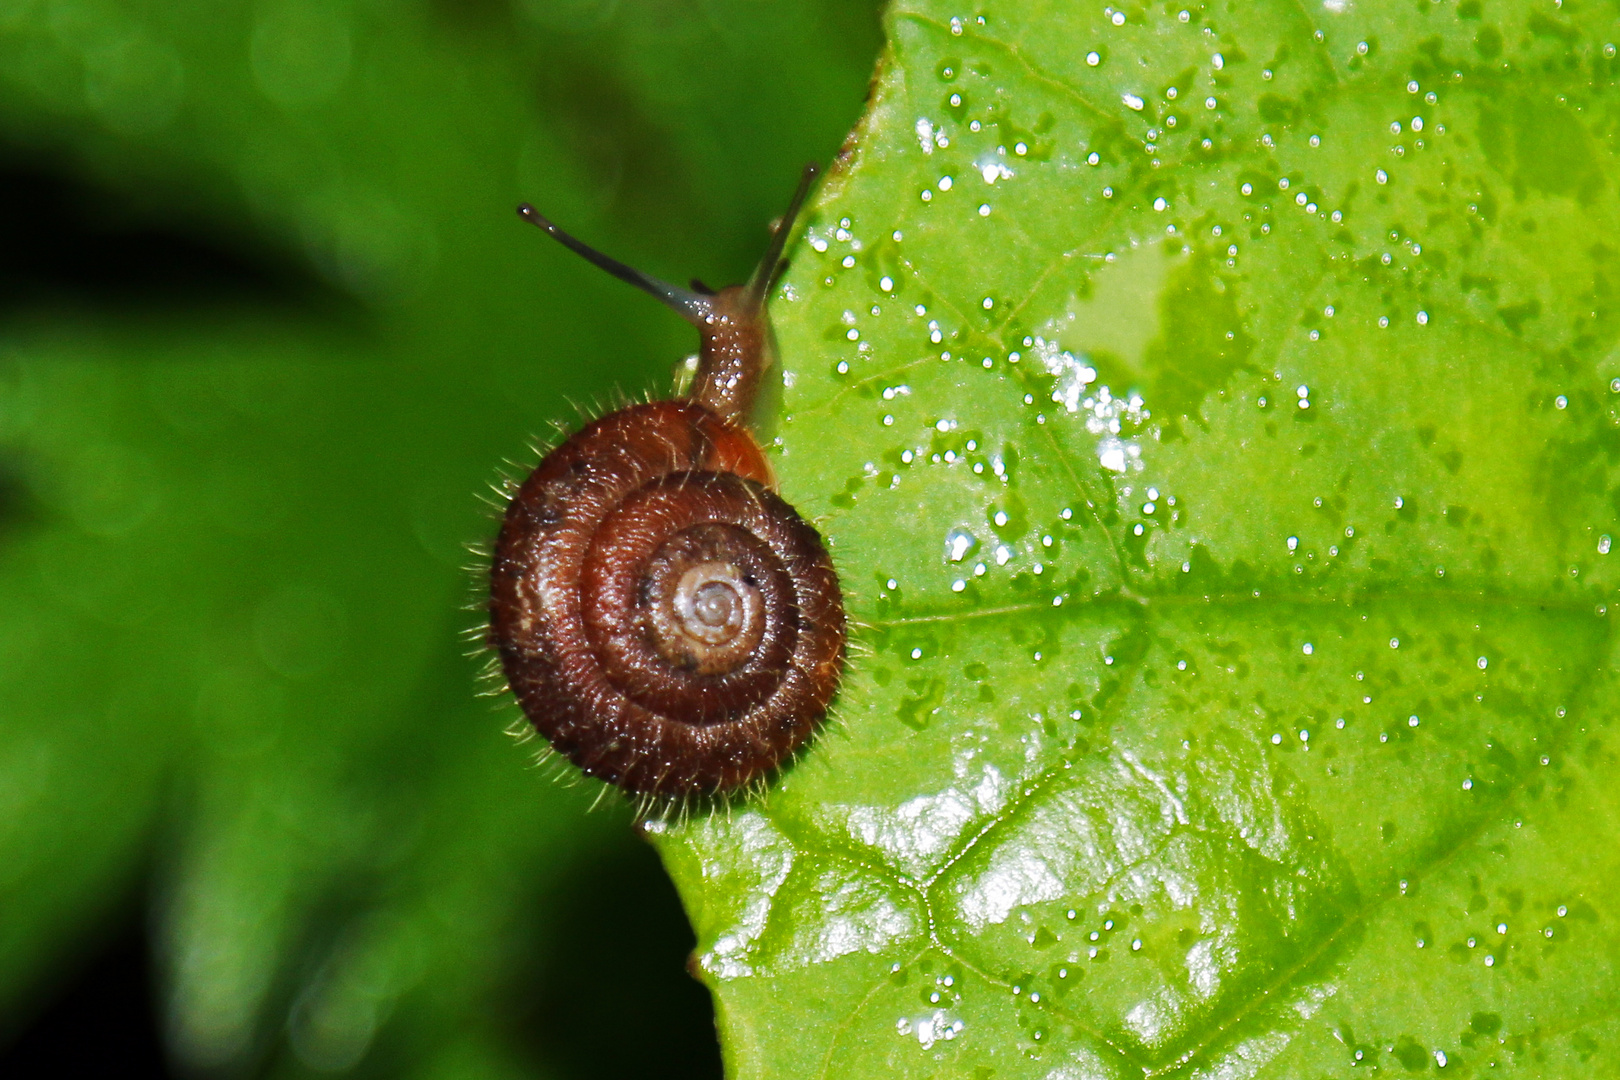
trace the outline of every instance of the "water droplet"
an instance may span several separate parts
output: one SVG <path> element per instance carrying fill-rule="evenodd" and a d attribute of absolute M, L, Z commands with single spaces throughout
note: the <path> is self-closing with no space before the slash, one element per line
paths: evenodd
<path fill-rule="evenodd" d="M 1388 175 L 1386 171 L 1382 169 L 1378 169 L 1375 173 L 1375 179 L 1378 184 L 1382 185 L 1388 183 Z"/>
<path fill-rule="evenodd" d="M 1095 51 L 1091 51 L 1086 54 L 1085 60 L 1088 66 L 1095 67 L 1099 65 L 1101 61 L 1099 53 Z"/>

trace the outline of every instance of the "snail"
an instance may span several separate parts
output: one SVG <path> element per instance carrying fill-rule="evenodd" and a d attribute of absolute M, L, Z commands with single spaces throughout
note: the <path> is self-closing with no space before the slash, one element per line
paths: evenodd
<path fill-rule="evenodd" d="M 786 240 L 816 172 L 810 165 L 749 282 L 713 293 L 695 281 L 690 291 L 651 278 L 583 244 L 525 203 L 518 213 L 593 264 L 662 300 L 700 329 L 701 349 L 696 374 L 684 398 L 633 405 L 594 420 L 549 453 L 517 489 L 505 511 L 490 570 L 489 638 L 517 701 L 533 727 L 584 772 L 645 798 L 723 795 L 770 776 L 808 741 L 826 713 L 842 675 L 847 634 L 839 582 L 821 537 L 776 491 L 773 473 L 746 422 L 773 354 L 764 302 L 780 271 Z"/>

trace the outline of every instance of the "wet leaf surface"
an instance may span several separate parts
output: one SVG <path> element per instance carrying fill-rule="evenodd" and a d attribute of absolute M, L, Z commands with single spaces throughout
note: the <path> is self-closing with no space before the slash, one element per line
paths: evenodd
<path fill-rule="evenodd" d="M 869 112 L 841 169 L 828 183 L 773 310 L 788 374 L 778 459 L 785 494 L 821 525 L 841 570 L 860 644 L 831 729 L 757 804 L 652 829 L 699 931 L 699 968 L 716 993 L 727 1057 L 736 1076 L 1323 1077 L 1364 1073 L 1581 1077 L 1620 1069 L 1613 724 L 1620 358 L 1614 275 L 1620 119 L 1613 5 L 1465 3 L 1452 4 L 996 5 L 970 10 L 898 2 Z"/>

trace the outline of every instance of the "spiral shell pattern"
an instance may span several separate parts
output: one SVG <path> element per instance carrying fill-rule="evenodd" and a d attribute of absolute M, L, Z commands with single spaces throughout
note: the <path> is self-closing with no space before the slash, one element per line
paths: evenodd
<path fill-rule="evenodd" d="M 491 570 L 491 632 L 508 680 L 525 714 L 552 746 L 586 772 L 633 792 L 657 796 L 703 795 L 729 791 L 767 774 L 805 744 L 824 715 L 841 678 L 846 636 L 839 583 L 819 534 L 772 490 L 770 470 L 750 433 L 692 401 L 667 401 L 634 406 L 596 420 L 546 457 L 509 503 Z"/>

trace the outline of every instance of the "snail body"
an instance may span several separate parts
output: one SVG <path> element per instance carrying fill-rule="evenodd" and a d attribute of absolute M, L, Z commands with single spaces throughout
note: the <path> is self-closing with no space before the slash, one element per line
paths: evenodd
<path fill-rule="evenodd" d="M 810 169 L 751 282 L 713 294 L 680 290 L 641 275 L 574 240 L 526 206 L 520 212 L 597 265 L 665 300 L 698 326 L 703 339 L 697 373 L 686 398 L 631 406 L 595 420 L 548 454 L 517 490 L 506 511 L 491 566 L 490 635 L 516 699 L 533 726 L 582 770 L 639 795 L 674 797 L 728 792 L 768 774 L 806 743 L 826 713 L 842 674 L 846 629 L 838 580 L 818 532 L 775 492 L 774 476 L 746 422 L 770 358 L 764 298 L 777 270 L 783 244 L 812 175 Z"/>

